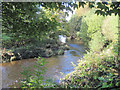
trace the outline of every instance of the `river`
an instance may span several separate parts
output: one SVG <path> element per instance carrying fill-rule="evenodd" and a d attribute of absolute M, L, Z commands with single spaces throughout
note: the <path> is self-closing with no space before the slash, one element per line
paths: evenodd
<path fill-rule="evenodd" d="M 58 83 L 59 81 L 59 79 L 63 77 L 67 74 L 73 71 L 74 69 L 74 68 L 71 63 L 72 61 L 75 64 L 77 64 L 77 61 L 81 58 L 82 58 L 85 52 L 84 47 L 84 45 L 80 43 L 82 42 L 76 41 L 71 41 L 66 43 L 68 43 L 68 45 L 72 48 L 69 50 L 65 51 L 64 55 L 55 56 L 48 58 L 46 58 L 47 62 L 45 66 L 47 69 L 46 68 L 46 73 L 43 75 L 47 78 L 55 79 Z M 22 77 L 20 73 L 23 69 L 22 66 L 33 66 L 36 60 L 34 59 L 23 59 L 25 60 L 13 61 L 8 63 L 4 63 L 0 64 L 0 69 L 2 69 L 2 87 L 5 88 L 10 88 L 11 86 L 12 85 L 21 79 Z M 63 74 L 62 76 L 60 72 L 64 73 Z"/>

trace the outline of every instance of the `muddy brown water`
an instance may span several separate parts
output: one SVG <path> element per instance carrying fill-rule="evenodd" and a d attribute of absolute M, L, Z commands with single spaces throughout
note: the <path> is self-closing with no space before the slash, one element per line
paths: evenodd
<path fill-rule="evenodd" d="M 80 43 L 82 42 L 76 41 L 72 41 L 68 42 L 68 43 L 71 48 L 70 50 L 65 51 L 64 55 L 55 56 L 48 58 L 46 58 L 46 59 L 48 63 L 45 64 L 46 69 L 46 73 L 44 75 L 46 79 L 48 78 L 55 79 L 57 83 L 58 81 L 59 83 L 60 78 L 62 78 L 67 74 L 73 71 L 74 69 L 74 68 L 71 63 L 72 61 L 75 64 L 77 64 L 77 61 L 81 58 L 82 58 L 85 52 L 84 47 L 84 45 Z M 13 61 L 9 63 L 6 63 L 0 64 L 0 68 L 2 71 L 2 87 L 5 88 L 9 88 L 15 83 L 19 81 L 22 77 L 20 73 L 23 69 L 22 66 L 27 66 L 25 67 L 29 66 L 32 67 L 35 63 L 36 60 L 34 59 L 23 59 L 25 60 Z M 60 72 L 64 73 L 63 74 L 62 76 Z"/>

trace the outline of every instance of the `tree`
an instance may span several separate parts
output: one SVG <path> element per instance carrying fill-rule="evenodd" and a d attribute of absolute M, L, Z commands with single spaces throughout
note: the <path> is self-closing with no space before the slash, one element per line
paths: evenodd
<path fill-rule="evenodd" d="M 113 12 L 116 16 L 118 14 L 120 17 L 120 11 L 119 13 L 120 7 L 120 2 L 113 2 L 109 3 L 105 2 L 97 2 L 99 3 L 91 2 L 79 2 L 79 4 L 70 2 L 38 2 L 40 3 L 33 2 L 25 3 L 9 2 L 3 2 L 2 5 L 2 16 L 3 22 L 2 24 L 3 28 L 3 32 L 6 32 L 12 34 L 16 37 L 20 36 L 18 33 L 29 37 L 32 34 L 39 34 L 35 33 L 37 29 L 33 29 L 36 28 L 41 28 L 40 32 L 41 31 L 46 31 L 48 25 L 51 26 L 52 25 L 54 28 L 56 26 L 51 24 L 55 24 L 56 22 L 54 18 L 52 22 L 47 18 L 43 16 L 41 16 L 45 18 L 39 22 L 38 15 L 35 13 L 41 10 L 37 8 L 39 7 L 37 6 L 41 6 L 47 9 L 52 10 L 54 8 L 56 11 L 59 7 L 60 10 L 64 10 L 65 9 L 71 11 L 72 11 L 71 7 L 75 8 L 74 9 L 82 6 L 83 7 L 88 3 L 90 8 L 95 7 L 96 7 L 96 12 L 94 13 L 100 14 L 104 16 L 107 15 L 111 15 Z M 48 22 L 47 25 L 43 24 L 47 22 Z M 66 15 L 68 14 L 66 10 Z M 32 31 L 34 30 L 34 32 Z M 25 28 L 22 28 L 23 27 Z"/>
<path fill-rule="evenodd" d="M 110 15 L 110 17 L 112 13 L 119 16 L 119 22 L 120 20 L 120 1 L 116 1 L 116 2 L 78 2 L 80 3 L 76 5 L 79 7 L 83 6 L 81 7 L 83 7 L 88 3 L 89 7 L 91 8 L 95 7 L 93 8 L 97 8 L 96 9 L 95 13 L 98 15 L 102 15 L 105 16 Z M 118 46 L 120 46 L 120 43 L 118 43 Z M 120 50 L 120 47 L 118 47 L 118 50 Z M 119 57 L 119 53 L 118 51 L 118 55 Z M 119 30 L 119 27 L 118 28 Z M 117 56 L 117 58 L 118 58 L 118 57 Z"/>
<path fill-rule="evenodd" d="M 59 2 L 58 4 L 56 3 L 47 3 L 43 2 L 45 3 L 39 2 L 41 3 L 30 2 L 26 2 L 22 3 L 21 1 L 21 3 L 15 2 L 2 2 L 2 32 L 5 33 L 14 39 L 15 40 L 11 42 L 16 42 L 16 41 L 18 42 L 26 40 L 24 39 L 36 38 L 36 39 L 41 37 L 42 36 L 47 32 L 53 30 L 53 31 L 57 29 L 57 26 L 59 26 L 59 24 L 57 20 L 55 18 L 57 17 L 54 17 L 50 11 L 51 10 L 54 8 L 55 8 L 55 11 L 58 7 L 56 6 L 59 6 Z M 40 6 L 45 7 L 44 9 L 42 8 L 37 8 Z M 51 9 L 46 12 L 45 13 L 45 9 Z"/>
<path fill-rule="evenodd" d="M 88 3 L 89 5 L 90 9 L 91 8 L 95 7 L 96 8 L 96 12 L 95 12 L 98 16 L 99 14 L 104 16 L 107 15 L 111 15 L 113 12 L 116 16 L 118 14 L 120 17 L 120 11 L 119 13 L 120 9 L 120 1 L 118 2 L 88 2 L 87 3 L 83 2 L 79 2 L 79 7 L 82 6 L 83 7 Z"/>

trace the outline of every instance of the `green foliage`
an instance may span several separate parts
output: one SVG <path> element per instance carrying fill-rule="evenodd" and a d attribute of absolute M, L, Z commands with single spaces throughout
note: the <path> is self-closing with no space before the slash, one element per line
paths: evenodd
<path fill-rule="evenodd" d="M 53 88 L 57 87 L 56 81 L 55 83 L 52 79 L 50 79 L 44 80 L 44 76 L 43 76 L 46 71 L 45 68 L 44 64 L 45 66 L 46 60 L 44 58 L 40 57 L 39 57 L 35 59 L 38 60 L 34 63 L 36 64 L 32 66 L 34 67 L 31 67 L 27 66 L 29 67 L 24 67 L 24 70 L 20 73 L 22 74 L 24 79 L 20 81 L 22 82 L 20 84 L 19 82 L 20 88 L 30 88 L 28 89 L 35 88 Z M 34 68 L 34 70 L 31 69 Z"/>
<path fill-rule="evenodd" d="M 94 51 L 101 52 L 99 51 L 103 48 L 105 41 L 104 35 L 103 37 L 100 31 L 96 31 L 98 32 L 94 33 L 94 36 L 92 37 L 90 43 L 89 41 L 89 46 L 90 50 L 94 52 Z"/>
<path fill-rule="evenodd" d="M 44 11 L 46 10 L 42 9 L 38 9 L 37 4 L 35 3 L 16 3 L 18 2 L 12 3 L 13 2 L 9 3 L 4 2 L 3 5 L 3 24 L 2 22 L 3 26 L 3 32 L 6 33 L 11 33 L 12 37 L 14 37 L 14 38 L 19 40 L 20 39 L 25 37 L 29 37 L 28 38 L 32 36 L 37 37 L 35 38 L 40 38 L 40 35 L 43 34 L 43 30 L 44 32 L 46 31 L 50 31 L 48 30 L 55 29 L 53 30 L 57 29 L 55 28 L 58 24 L 55 19 L 56 18 L 49 18 L 52 16 L 46 13 L 49 13 Z M 10 16 L 13 15 L 12 17 Z M 33 31 L 34 29 L 34 33 Z"/>
<path fill-rule="evenodd" d="M 113 17 L 110 19 L 106 19 L 107 22 L 103 22 L 105 14 L 106 15 L 111 15 L 111 13 L 117 14 L 120 16 L 119 10 L 120 2 L 111 2 L 113 3 L 100 2 L 96 4 L 92 2 L 87 2 L 89 3 L 89 7 L 96 7 L 96 9 L 92 9 L 81 18 L 77 17 L 75 22 L 79 21 L 79 25 L 74 25 L 77 31 L 77 29 L 79 29 L 81 34 L 80 35 L 83 41 L 87 47 L 89 44 L 90 51 L 82 58 L 85 60 L 81 60 L 75 68 L 74 74 L 72 71 L 72 75 L 68 75 L 67 79 L 70 79 L 68 83 L 69 87 L 74 87 L 93 88 L 91 87 L 103 88 L 115 86 L 120 86 L 119 71 L 120 63 L 119 65 L 120 60 L 118 56 L 117 58 L 118 50 L 115 48 L 119 46 L 117 42 L 118 37 L 116 25 L 116 21 L 117 19 Z M 11 34 L 12 40 L 10 40 L 14 42 L 25 41 L 21 43 L 25 44 L 27 39 L 31 40 L 30 37 L 43 40 L 43 37 L 46 36 L 45 38 L 49 38 L 49 34 L 52 34 L 51 35 L 55 34 L 53 32 L 56 30 L 61 31 L 59 30 L 64 28 L 59 27 L 60 25 L 61 24 L 57 22 L 62 22 L 62 25 L 64 25 L 64 19 L 65 19 L 64 15 L 61 17 L 55 12 L 54 11 L 58 9 L 62 10 L 64 9 L 72 11 L 70 7 L 71 6 L 74 8 L 78 7 L 78 5 L 74 3 L 61 2 L 49 3 L 45 2 L 35 3 L 34 2 L 30 3 L 20 3 L 14 2 L 16 3 L 8 2 L 3 2 L 2 8 L 3 22 L 2 24 L 3 28 L 2 33 L 6 33 L 7 37 L 3 36 L 4 41 L 11 38 L 8 38 L 8 34 Z M 49 87 L 50 84 L 45 86 L 43 83 L 44 83 L 44 79 L 43 75 L 45 71 L 44 66 L 45 62 L 43 58 L 39 57 L 37 60 L 36 64 L 34 66 L 35 70 L 31 71 L 29 67 L 24 69 L 25 70 L 21 73 L 25 78 L 22 82 L 21 87 L 24 88 L 38 88 Z M 105 40 L 112 40 L 112 43 L 109 43 L 109 47 L 105 48 L 106 50 L 100 52 L 100 48 L 104 46 L 105 42 Z M 85 7 L 83 6 L 87 3 L 81 2 L 80 1 L 79 6 Z M 37 5 L 39 5 L 46 8 L 39 9 Z M 102 16 L 97 16 L 99 14 L 104 15 Z M 99 51 L 99 53 L 93 52 L 95 51 Z M 105 55 L 110 53 L 113 53 L 109 55 Z M 97 12 L 97 15 L 93 14 Z M 62 18 L 62 20 L 58 19 L 59 18 Z M 51 31 L 50 33 L 48 34 L 49 31 Z M 53 10 L 53 11 L 49 11 L 49 10 Z M 106 51 L 109 50 L 109 52 Z"/>
<path fill-rule="evenodd" d="M 89 39 L 87 32 L 88 27 L 84 19 L 83 17 L 82 21 L 80 33 L 80 36 L 86 47 L 88 45 L 88 41 L 90 41 L 90 37 Z"/>
<path fill-rule="evenodd" d="M 6 35 L 10 34 L 12 38 L 12 42 L 16 42 L 14 44 L 10 46 L 10 47 L 19 42 L 20 40 L 20 42 L 24 40 L 21 45 L 26 44 L 27 39 L 28 39 L 31 37 L 35 39 L 41 39 L 45 36 L 46 36 L 49 31 L 54 31 L 58 29 L 57 26 L 61 25 L 57 22 L 63 20 L 64 21 L 65 15 L 61 14 L 55 15 L 54 13 L 56 12 L 53 12 L 58 10 L 58 12 L 63 10 L 65 9 L 71 11 L 72 11 L 71 7 L 75 8 L 79 8 L 77 7 L 80 6 L 84 7 L 86 4 L 86 2 L 75 3 L 69 2 L 48 2 L 50 3 L 45 2 L 41 2 L 37 3 L 33 2 L 24 3 L 10 2 L 3 2 L 2 5 L 2 32 L 8 34 Z M 96 3 L 89 2 L 89 7 L 92 7 L 101 8 L 101 10 L 106 10 L 101 12 L 105 12 L 107 12 L 104 14 L 110 14 L 111 16 L 111 13 L 120 14 L 118 13 L 119 9 L 119 2 L 105 3 L 97 3 L 98 4 L 94 5 Z M 76 30 L 80 30 L 81 21 L 79 19 L 75 19 L 77 20 L 78 24 L 74 24 Z M 91 33 L 91 29 L 88 28 L 88 30 L 91 35 L 92 31 Z M 57 19 L 62 18 L 58 16 L 62 16 L 63 19 L 59 20 Z M 98 27 L 97 28 L 95 27 L 93 31 L 94 32 Z M 38 8 L 39 6 L 43 7 L 45 8 Z M 86 40 L 91 40 L 88 38 L 86 38 Z M 89 23 L 88 27 L 92 24 Z M 65 24 L 63 23 L 61 24 L 63 25 Z M 95 26 L 94 24 L 91 25 Z M 68 11 L 64 12 L 67 13 L 67 12 Z M 100 12 L 102 15 L 103 15 L 102 13 Z M 97 12 L 99 13 L 98 10 Z M 67 30 L 66 28 L 65 30 Z M 33 31 L 34 29 L 34 33 Z M 7 45 L 9 45 L 8 43 Z M 94 20 L 93 21 L 94 23 Z M 11 45 L 11 42 L 10 43 Z"/>
<path fill-rule="evenodd" d="M 80 32 L 77 32 L 76 35 L 78 37 L 80 37 Z"/>
<path fill-rule="evenodd" d="M 81 22 L 80 24 L 81 17 L 80 19 L 75 13 L 74 16 L 73 14 L 69 22 L 69 25 L 71 28 L 70 27 L 71 31 L 79 31 L 80 27 Z"/>
<path fill-rule="evenodd" d="M 120 7 L 119 9 L 120 3 L 119 1 L 113 2 L 108 2 L 110 1 L 106 2 L 96 2 L 98 3 L 93 2 L 85 2 L 87 1 L 81 2 L 75 1 L 75 3 L 74 3 L 70 1 L 66 2 L 51 2 L 47 3 L 49 2 L 44 2 L 34 3 L 33 7 L 35 4 L 39 4 L 38 5 L 46 8 L 46 9 L 50 8 L 48 9 L 51 10 L 54 8 L 56 11 L 59 7 L 60 10 L 65 10 L 63 9 L 68 10 L 73 12 L 71 8 L 72 6 L 74 10 L 76 8 L 83 7 L 84 8 L 87 3 L 88 3 L 89 7 L 91 8 L 96 7 L 97 10 L 96 11 L 97 14 L 106 15 L 111 15 L 113 12 L 116 16 L 117 14 L 120 15 L 119 11 Z M 16 9 L 14 7 L 13 5 L 13 9 Z M 67 15 L 68 15 L 67 11 L 66 14 Z M 20 4 L 19 7 L 21 6 Z M 77 2 L 79 3 L 76 3 Z"/>
<path fill-rule="evenodd" d="M 34 63 L 36 64 L 33 66 L 35 68 L 34 71 L 33 70 L 32 72 L 30 67 L 24 68 L 24 71 L 20 73 L 24 76 L 25 79 L 20 82 L 22 82 L 20 87 L 23 88 L 43 88 L 44 87 L 43 84 L 43 79 L 44 81 L 43 74 L 45 73 L 45 69 L 44 65 L 45 63 L 45 59 L 40 57 L 37 57 L 39 58 L 35 58 L 38 60 Z"/>
<path fill-rule="evenodd" d="M 4 33 L 0 34 L 2 35 L 2 40 L 10 40 L 12 38 L 8 36 Z"/>
<path fill-rule="evenodd" d="M 117 16 L 113 15 L 107 17 L 106 18 L 103 23 L 102 28 L 102 32 L 107 40 L 112 40 L 113 42 L 117 42 L 114 40 L 118 40 L 118 21 L 119 19 L 117 14 Z"/>
<path fill-rule="evenodd" d="M 115 63 L 113 57 L 107 57 L 103 59 L 105 60 L 101 59 L 101 56 L 98 56 L 96 53 L 95 55 L 92 51 L 92 53 L 87 53 L 84 57 L 85 61 L 80 61 L 78 65 L 78 66 L 75 67 L 75 71 L 71 73 L 72 74 L 66 76 L 66 80 L 67 80 L 69 81 L 65 82 L 65 86 L 71 86 L 73 88 L 77 87 L 82 88 L 102 88 L 113 87 L 118 86 L 120 85 L 120 81 L 119 76 L 120 75 L 116 74 L 116 70 L 114 68 L 113 64 Z"/>
<path fill-rule="evenodd" d="M 84 55 L 83 59 L 79 60 L 79 62 L 77 66 L 75 66 L 75 70 L 69 74 L 65 77 L 66 81 L 64 81 L 64 85 L 69 87 L 72 88 L 78 87 L 81 88 L 94 88 L 98 89 L 105 88 L 119 87 L 120 85 L 120 62 L 118 54 L 119 53 L 118 50 L 119 47 L 118 42 L 118 20 L 118 16 L 113 16 L 115 15 L 105 17 L 99 16 L 97 16 L 93 14 L 94 10 L 86 14 L 86 17 L 83 17 L 82 20 L 81 29 L 82 27 L 80 34 L 81 33 L 82 40 L 88 43 L 90 50 L 87 54 Z M 98 21 L 99 19 L 99 23 Z M 89 37 L 89 41 L 88 39 Z"/>
<path fill-rule="evenodd" d="M 106 2 L 101 2 L 103 3 L 99 2 L 97 3 L 97 7 L 98 11 L 97 9 L 95 13 L 100 14 L 104 16 L 107 15 L 111 15 L 113 13 L 116 15 L 120 15 L 119 11 L 120 7 L 119 9 L 120 3 L 120 2 L 110 2 L 112 3 Z"/>
<path fill-rule="evenodd" d="M 96 10 L 95 12 L 97 15 L 108 16 L 106 15 L 111 15 L 113 12 L 115 15 L 119 15 L 120 17 L 120 11 L 119 13 L 120 7 L 119 9 L 120 5 L 120 1 L 112 2 L 108 2 L 110 1 L 106 2 L 96 2 L 98 3 L 93 2 L 79 2 L 79 7 L 82 6 L 83 7 L 88 3 L 88 4 L 90 8 L 94 8 L 95 6 Z"/>
<path fill-rule="evenodd" d="M 78 8 L 75 10 L 75 14 L 73 14 L 71 18 L 68 23 L 69 23 L 69 26 L 70 34 L 76 36 L 76 34 L 79 30 L 80 32 L 81 22 L 81 21 L 83 17 L 82 16 L 86 14 L 90 9 L 86 4 L 85 8 Z M 81 3 L 78 4 L 77 2 L 78 6 L 80 6 L 78 5 L 83 6 L 83 3 L 79 4 Z M 77 38 L 79 39 L 78 36 Z"/>
<path fill-rule="evenodd" d="M 90 10 L 82 19 L 82 20 L 81 24 L 82 22 L 80 30 L 80 35 L 82 39 L 82 41 L 86 44 L 84 45 L 88 46 L 88 42 L 91 40 L 94 35 L 94 33 L 98 32 L 96 31 L 101 31 L 101 27 L 104 17 L 102 16 L 98 16 L 94 14 L 95 10 L 95 9 Z"/>
<path fill-rule="evenodd" d="M 63 8 L 59 9 L 55 7 L 58 5 L 58 4 L 57 2 L 55 6 L 55 3 L 38 3 L 32 2 L 26 3 L 28 2 L 23 3 L 19 3 L 15 2 L 16 3 L 11 2 L 7 3 L 8 2 L 3 2 L 2 9 L 2 17 L 3 21 L 2 25 L 3 27 L 2 32 L 6 34 L 7 36 L 10 35 L 9 37 L 13 39 L 9 40 L 5 40 L 5 35 L 4 38 L 3 43 L 3 47 L 11 48 L 12 47 L 16 48 L 21 46 L 25 46 L 27 44 L 35 43 L 35 41 L 41 41 L 43 39 L 54 38 L 58 38 L 58 36 L 57 32 L 59 32 L 59 31 L 63 34 L 69 33 L 61 26 L 65 26 L 66 22 L 65 18 L 66 16 L 64 12 L 60 10 Z M 39 8 L 39 5 L 44 7 L 40 8 Z M 50 6 L 53 5 L 53 7 Z M 61 30 L 61 31 L 59 30 L 60 28 Z M 13 15 L 12 17 L 10 16 Z M 53 35 L 54 34 L 56 35 Z M 53 37 L 50 37 L 51 36 Z"/>

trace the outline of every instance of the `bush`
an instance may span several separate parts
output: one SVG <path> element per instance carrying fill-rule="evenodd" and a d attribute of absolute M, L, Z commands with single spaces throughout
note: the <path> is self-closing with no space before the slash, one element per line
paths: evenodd
<path fill-rule="evenodd" d="M 79 62 L 78 66 L 75 67 L 75 71 L 69 74 L 64 78 L 67 80 L 64 80 L 64 84 L 63 85 L 74 88 L 101 88 L 114 87 L 118 87 L 120 84 L 120 78 L 119 74 L 116 74 L 117 71 L 116 70 L 114 64 L 115 64 L 114 57 L 110 57 L 102 58 L 96 54 L 91 52 L 92 53 L 87 53 L 84 57 L 85 61 L 81 60 Z"/>
<path fill-rule="evenodd" d="M 103 48 L 105 41 L 104 35 L 103 37 L 100 31 L 96 31 L 98 32 L 94 33 L 94 36 L 92 37 L 90 43 L 89 41 L 89 46 L 90 50 L 94 52 L 94 51 L 99 52 L 101 52 L 99 51 Z"/>

